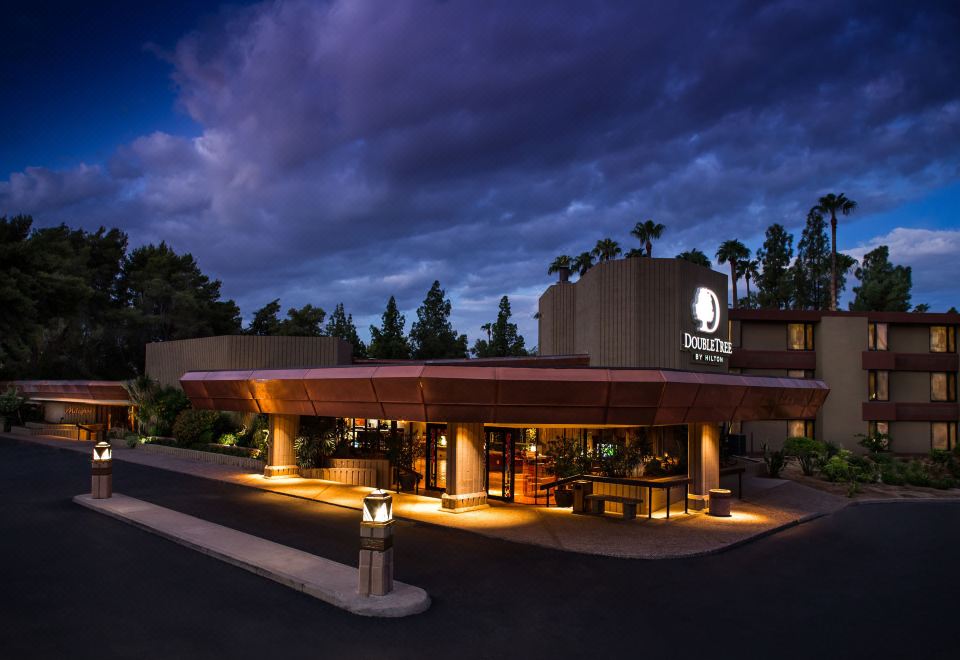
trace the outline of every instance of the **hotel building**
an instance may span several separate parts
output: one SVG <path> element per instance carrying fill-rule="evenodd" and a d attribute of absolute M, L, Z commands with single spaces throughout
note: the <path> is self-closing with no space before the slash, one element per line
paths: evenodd
<path fill-rule="evenodd" d="M 831 394 L 814 419 L 744 421 L 739 429 L 746 438 L 747 450 L 757 452 L 765 442 L 772 448 L 782 447 L 785 437 L 810 436 L 857 450 L 858 434 L 886 433 L 890 438 L 892 451 L 905 454 L 924 454 L 933 449 L 955 448 L 960 407 L 957 398 L 958 359 L 956 335 L 960 317 L 957 313 L 925 313 L 794 311 L 734 309 L 730 311 L 730 336 L 734 348 L 729 371 L 746 375 L 818 379 L 830 385 Z"/>

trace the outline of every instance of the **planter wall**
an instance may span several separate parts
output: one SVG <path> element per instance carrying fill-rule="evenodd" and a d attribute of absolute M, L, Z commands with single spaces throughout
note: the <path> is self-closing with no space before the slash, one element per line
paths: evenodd
<path fill-rule="evenodd" d="M 361 459 L 339 458 L 330 458 L 325 461 L 327 468 L 342 469 L 373 469 L 376 475 L 373 483 L 355 484 L 358 485 L 368 485 L 372 487 L 389 488 L 392 482 L 390 461 L 386 459 Z M 343 483 L 354 483 L 352 481 Z"/>
<path fill-rule="evenodd" d="M 345 484 L 370 487 L 374 488 L 377 487 L 377 471 L 372 468 L 363 468 L 347 467 L 331 468 L 301 468 L 300 475 L 305 478 L 312 478 L 338 482 Z"/>
<path fill-rule="evenodd" d="M 182 448 L 160 445 L 142 444 L 137 446 L 137 450 L 157 454 L 167 455 L 183 459 L 237 467 L 253 472 L 263 473 L 265 462 L 261 460 Z"/>

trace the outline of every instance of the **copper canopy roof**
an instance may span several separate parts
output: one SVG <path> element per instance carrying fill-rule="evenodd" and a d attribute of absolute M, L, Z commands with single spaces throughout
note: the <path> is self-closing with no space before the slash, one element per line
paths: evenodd
<path fill-rule="evenodd" d="M 18 389 L 19 395 L 31 400 L 42 401 L 51 401 L 74 402 L 105 405 L 130 405 L 129 395 L 121 382 L 115 381 L 46 380 L 25 380 L 8 383 Z"/>
<path fill-rule="evenodd" d="M 830 391 L 824 381 L 812 380 L 641 369 L 483 367 L 420 365 L 353 366 L 290 370 L 187 372 L 180 383 L 195 408 L 268 413 L 409 420 L 427 422 L 478 422 L 512 424 L 615 425 L 642 425 L 775 419 L 812 419 Z"/>

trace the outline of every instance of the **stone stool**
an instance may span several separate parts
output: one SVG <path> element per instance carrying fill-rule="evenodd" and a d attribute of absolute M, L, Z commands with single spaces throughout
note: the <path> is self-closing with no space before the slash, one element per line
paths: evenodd
<path fill-rule="evenodd" d="M 718 489 L 709 489 L 709 515 L 719 517 L 731 517 L 732 492 L 728 489 Z"/>

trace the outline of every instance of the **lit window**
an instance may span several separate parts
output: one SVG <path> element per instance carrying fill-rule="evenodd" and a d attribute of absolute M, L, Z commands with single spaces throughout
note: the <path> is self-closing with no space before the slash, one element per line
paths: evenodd
<path fill-rule="evenodd" d="M 931 449 L 950 450 L 957 446 L 957 422 L 933 422 L 931 425 Z"/>
<path fill-rule="evenodd" d="M 885 435 L 889 435 L 889 422 L 883 421 L 871 421 L 868 425 L 868 435 L 873 436 L 880 434 Z"/>
<path fill-rule="evenodd" d="M 885 323 L 870 323 L 868 326 L 868 350 L 883 351 L 888 350 L 888 325 Z"/>
<path fill-rule="evenodd" d="M 956 374 L 952 373 L 935 372 L 930 374 L 930 400 L 936 402 L 952 402 L 956 401 Z"/>
<path fill-rule="evenodd" d="M 788 378 L 811 379 L 815 377 L 813 370 L 788 370 Z"/>
<path fill-rule="evenodd" d="M 930 326 L 930 352 L 947 352 L 952 353 L 956 352 L 956 326 Z"/>
<path fill-rule="evenodd" d="M 797 323 L 788 324 L 788 350 L 803 350 L 810 351 L 814 350 L 813 331 L 813 324 Z"/>
<path fill-rule="evenodd" d="M 802 437 L 815 438 L 815 424 L 814 420 L 790 420 L 788 422 L 787 437 Z"/>
<path fill-rule="evenodd" d="M 870 401 L 889 401 L 889 371 L 868 371 L 868 397 Z"/>

